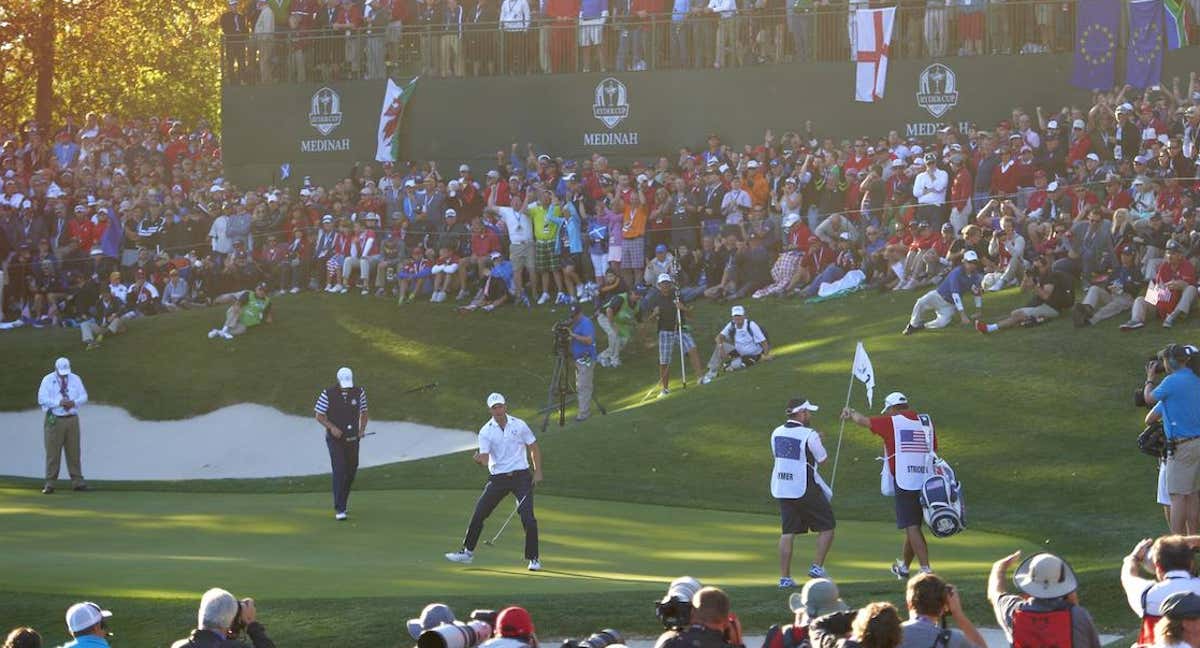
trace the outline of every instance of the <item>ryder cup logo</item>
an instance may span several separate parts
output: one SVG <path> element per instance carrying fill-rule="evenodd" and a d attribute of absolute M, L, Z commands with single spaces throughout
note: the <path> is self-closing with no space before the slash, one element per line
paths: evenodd
<path fill-rule="evenodd" d="M 918 105 L 924 108 L 935 118 L 940 118 L 958 103 L 958 95 L 955 73 L 946 65 L 939 63 L 935 63 L 925 68 L 920 75 L 918 91 L 916 95 Z"/>
<path fill-rule="evenodd" d="M 593 116 L 612 129 L 629 115 L 629 106 L 626 86 L 620 81 L 612 77 L 608 77 L 599 82 L 595 89 L 595 94 L 593 108 Z"/>
<path fill-rule="evenodd" d="M 308 116 L 310 125 L 323 136 L 327 136 L 342 123 L 342 114 L 340 108 L 340 97 L 337 92 L 327 87 L 323 87 L 315 92 L 311 99 L 310 111 Z"/>

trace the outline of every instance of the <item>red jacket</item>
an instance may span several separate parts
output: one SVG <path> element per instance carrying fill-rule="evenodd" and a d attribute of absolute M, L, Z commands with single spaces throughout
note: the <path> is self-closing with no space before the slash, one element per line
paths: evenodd
<path fill-rule="evenodd" d="M 1017 192 L 1019 185 L 1021 167 L 1015 161 L 1011 161 L 1007 167 L 1002 164 L 996 166 L 992 174 L 991 191 L 992 195 L 1011 195 Z"/>
<path fill-rule="evenodd" d="M 948 194 L 950 207 L 960 209 L 965 207 L 967 200 L 972 196 L 973 190 L 973 180 L 970 174 L 964 166 L 958 170 L 951 180 L 950 186 Z"/>

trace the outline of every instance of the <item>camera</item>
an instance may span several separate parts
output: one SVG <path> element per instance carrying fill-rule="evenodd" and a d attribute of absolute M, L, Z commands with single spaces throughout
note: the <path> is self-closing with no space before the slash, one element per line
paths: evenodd
<path fill-rule="evenodd" d="M 557 355 L 566 355 L 569 353 L 571 338 L 571 323 L 568 319 L 554 323 L 552 330 L 553 339 L 552 344 L 552 354 Z"/>
<path fill-rule="evenodd" d="M 1158 354 L 1147 359 L 1147 368 L 1152 367 L 1156 383 L 1166 372 L 1166 368 L 1161 354 Z M 1134 390 L 1133 398 L 1135 407 L 1144 408 L 1150 407 L 1146 402 L 1144 396 L 1143 389 L 1140 387 Z"/>
<path fill-rule="evenodd" d="M 624 641 L 622 635 L 616 630 L 609 628 L 595 633 L 582 640 L 566 640 L 562 643 L 561 648 L 605 648 L 611 646 L 624 646 Z"/>
<path fill-rule="evenodd" d="M 439 625 L 423 632 L 418 637 L 417 644 L 418 648 L 472 648 L 490 639 L 496 622 L 497 612 L 493 610 L 474 610 L 467 621 Z"/>
<path fill-rule="evenodd" d="M 655 614 L 664 627 L 669 629 L 686 627 L 690 622 L 692 609 L 692 597 L 703 587 L 699 581 L 689 576 L 683 576 L 672 581 L 665 596 L 655 605 Z"/>

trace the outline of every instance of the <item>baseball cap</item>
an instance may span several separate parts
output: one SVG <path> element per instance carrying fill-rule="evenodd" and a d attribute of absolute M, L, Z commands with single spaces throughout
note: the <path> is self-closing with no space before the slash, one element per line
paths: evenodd
<path fill-rule="evenodd" d="M 743 306 L 739 305 L 736 305 L 731 308 L 731 316 L 745 316 L 745 310 Z"/>
<path fill-rule="evenodd" d="M 1057 120 L 1050 120 L 1047 124 L 1047 130 L 1057 130 L 1059 126 Z"/>
<path fill-rule="evenodd" d="M 1050 192 L 1056 191 L 1059 187 L 1059 183 L 1056 181 L 1052 181 L 1047 185 L 1046 190 Z"/>
<path fill-rule="evenodd" d="M 497 633 L 502 637 L 516 637 L 529 636 L 535 633 L 534 625 L 528 611 L 521 607 L 513 606 L 502 610 L 497 617 Z"/>
<path fill-rule="evenodd" d="M 498 171 L 494 169 L 492 169 L 487 172 L 487 177 L 494 178 L 498 178 L 500 175 Z"/>
<path fill-rule="evenodd" d="M 1038 553 L 1028 558 L 1017 568 L 1013 578 L 1014 584 L 1024 593 L 1035 598 L 1046 599 L 1057 599 L 1068 595 L 1076 590 L 1077 582 L 1074 572 L 1064 560 L 1054 554 L 1046 553 Z"/>
<path fill-rule="evenodd" d="M 754 169 L 759 167 L 759 164 L 757 160 L 750 160 L 747 164 L 747 168 Z"/>
<path fill-rule="evenodd" d="M 337 372 L 336 376 L 340 387 L 345 388 L 350 388 L 354 386 L 353 379 L 353 374 L 351 369 L 347 367 L 342 367 Z"/>
<path fill-rule="evenodd" d="M 55 362 L 55 369 L 58 375 L 65 376 L 71 372 L 71 366 L 69 360 L 64 357 L 59 357 Z"/>
<path fill-rule="evenodd" d="M 1177 592 L 1167 597 L 1160 605 L 1161 615 L 1171 619 L 1195 618 L 1200 617 L 1200 596 L 1192 592 Z"/>
<path fill-rule="evenodd" d="M 1101 160 L 1098 154 L 1094 153 L 1095 152 L 1091 152 L 1086 155 L 1086 159 L 1091 160 L 1096 162 L 1100 162 Z"/>
<path fill-rule="evenodd" d="M 423 631 L 431 629 L 441 625 L 455 623 L 454 612 L 444 603 L 430 603 L 424 607 L 419 617 L 407 621 L 407 630 L 414 640 L 418 638 Z"/>
<path fill-rule="evenodd" d="M 487 398 L 486 402 L 488 409 L 497 405 L 506 404 L 505 399 L 503 395 L 497 392 L 492 392 Z"/>
<path fill-rule="evenodd" d="M 964 253 L 963 260 L 965 262 L 978 262 L 978 254 L 973 250 L 968 250 Z"/>
<path fill-rule="evenodd" d="M 332 223 L 334 220 L 332 215 L 328 214 L 327 214 L 322 217 L 321 223 Z"/>
<path fill-rule="evenodd" d="M 1075 119 L 1072 123 L 1072 129 L 1086 129 L 1086 123 L 1081 119 Z"/>
<path fill-rule="evenodd" d="M 448 219 L 457 217 L 457 211 L 451 208 L 446 210 L 444 216 Z"/>
<path fill-rule="evenodd" d="M 808 618 L 812 619 L 832 613 L 845 611 L 850 608 L 840 597 L 838 588 L 832 580 L 825 578 L 816 578 L 808 581 L 800 592 L 791 594 L 788 601 L 789 607 L 794 613 L 803 610 Z"/>
<path fill-rule="evenodd" d="M 459 172 L 468 172 L 471 170 L 470 169 L 469 165 L 465 164 L 461 164 L 458 169 Z"/>
<path fill-rule="evenodd" d="M 668 250 L 667 246 L 661 243 L 656 246 L 655 251 L 657 253 L 663 252 L 667 252 Z"/>
<path fill-rule="evenodd" d="M 803 411 L 818 411 L 819 407 L 802 397 L 797 397 L 789 400 L 786 409 L 786 413 L 790 415 Z"/>
<path fill-rule="evenodd" d="M 673 281 L 671 277 L 668 273 L 662 273 L 658 275 L 656 283 L 672 283 Z"/>
<path fill-rule="evenodd" d="M 884 402 L 883 412 L 889 408 L 898 405 L 908 405 L 908 398 L 902 392 L 892 392 L 887 395 Z"/>
<path fill-rule="evenodd" d="M 497 260 L 502 258 L 502 254 L 498 251 L 493 251 L 489 254 L 489 258 L 493 260 Z"/>
<path fill-rule="evenodd" d="M 113 616 L 110 611 L 102 609 L 98 604 L 88 601 L 76 603 L 69 607 L 66 613 L 66 624 L 69 630 L 73 634 L 80 632 L 101 623 L 104 619 Z"/>
<path fill-rule="evenodd" d="M 579 314 L 583 312 L 582 306 L 577 303 L 571 305 L 569 312 L 572 316 Z"/>

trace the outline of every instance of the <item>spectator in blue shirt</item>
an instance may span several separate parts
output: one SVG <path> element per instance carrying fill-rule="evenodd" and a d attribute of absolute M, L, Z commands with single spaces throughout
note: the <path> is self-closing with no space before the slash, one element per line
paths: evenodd
<path fill-rule="evenodd" d="M 580 423 L 589 417 L 593 391 L 593 373 L 596 354 L 594 324 L 584 313 L 580 305 L 576 304 L 571 307 L 570 332 L 570 352 L 575 361 L 578 414 L 575 420 Z"/>
<path fill-rule="evenodd" d="M 952 270 L 936 289 L 928 292 L 915 303 L 910 321 L 903 331 L 903 335 L 910 335 L 915 332 L 926 329 L 939 329 L 948 326 L 956 310 L 964 325 L 970 325 L 971 319 L 966 315 L 962 295 L 969 292 L 974 295 L 976 311 L 982 308 L 981 284 L 982 276 L 979 271 L 979 259 L 975 250 L 968 250 L 963 257 L 963 263 Z M 922 322 L 923 316 L 930 310 L 937 312 L 936 318 L 928 322 Z"/>
<path fill-rule="evenodd" d="M 1200 436 L 1200 378 L 1195 374 L 1192 364 L 1199 352 L 1194 346 L 1170 344 L 1158 355 L 1168 374 L 1158 385 L 1154 386 L 1157 362 L 1151 362 L 1147 367 L 1147 380 L 1144 387 L 1143 395 L 1148 406 L 1158 404 L 1169 446 L 1169 452 L 1165 465 L 1167 488 L 1171 500 L 1170 523 L 1172 533 L 1183 534 L 1200 526 L 1200 498 L 1197 494 L 1197 483 L 1200 478 L 1200 443 L 1195 442 Z"/>

